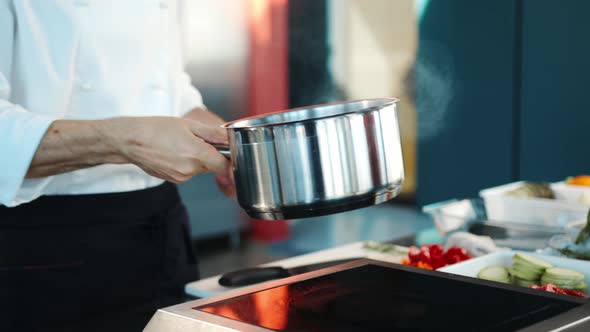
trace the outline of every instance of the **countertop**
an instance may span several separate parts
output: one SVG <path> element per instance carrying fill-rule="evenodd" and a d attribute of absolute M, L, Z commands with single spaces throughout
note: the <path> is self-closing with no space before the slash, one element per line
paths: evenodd
<path fill-rule="evenodd" d="M 353 243 L 298 256 L 271 262 L 261 265 L 262 266 L 280 266 L 286 268 L 335 260 L 358 257 L 368 258 L 396 263 L 400 263 L 404 255 L 397 253 L 383 253 L 377 252 L 363 248 L 363 241 Z M 221 275 L 217 275 L 208 278 L 186 284 L 185 287 L 185 293 L 193 297 L 202 298 L 208 297 L 220 294 L 224 292 L 234 290 L 239 288 L 229 288 L 221 286 L 217 283 Z"/>

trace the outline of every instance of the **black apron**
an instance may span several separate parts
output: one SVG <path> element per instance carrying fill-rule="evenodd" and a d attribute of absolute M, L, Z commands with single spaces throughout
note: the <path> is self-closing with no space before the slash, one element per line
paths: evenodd
<path fill-rule="evenodd" d="M 88 195 L 44 196 L 30 203 L 12 208 L 0 206 L 0 331 L 141 331 L 157 309 L 183 301 L 183 284 L 198 279 L 197 263 L 190 242 L 188 216 L 175 185 L 166 183 L 157 187 L 133 192 Z"/>

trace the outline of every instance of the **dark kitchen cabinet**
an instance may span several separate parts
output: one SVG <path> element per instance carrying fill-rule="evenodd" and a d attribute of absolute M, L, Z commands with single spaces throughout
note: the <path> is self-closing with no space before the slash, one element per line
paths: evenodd
<path fill-rule="evenodd" d="M 535 180 L 559 180 L 566 176 L 586 173 L 590 173 L 590 23 L 588 16 L 590 10 L 590 2 L 583 0 L 552 1 L 548 0 L 527 0 L 523 2 L 522 73 L 520 107 L 520 163 L 519 172 L 520 178 Z"/>
<path fill-rule="evenodd" d="M 514 117 L 512 112 L 514 101 L 514 83 L 515 7 L 512 0 L 490 1 L 471 1 L 452 0 L 448 1 L 430 1 L 420 21 L 418 58 L 415 68 L 416 80 L 415 84 L 418 127 L 417 198 L 419 204 L 427 204 L 432 202 L 476 195 L 478 189 L 510 181 L 513 177 L 514 159 L 513 143 Z"/>
<path fill-rule="evenodd" d="M 475 196 L 480 189 L 518 180 L 541 180 L 558 181 L 566 176 L 590 172 L 590 157 L 585 144 L 590 141 L 590 101 L 586 92 L 590 84 L 590 45 L 587 41 L 590 30 L 590 21 L 586 17 L 590 9 L 590 2 L 582 0 L 553 1 L 549 0 L 515 0 L 481 1 L 450 0 L 429 2 L 420 21 L 419 48 L 416 70 L 416 91 L 418 114 L 418 204 L 425 204 L 446 199 Z M 438 82 L 450 96 L 448 105 L 436 102 L 442 99 L 436 96 Z M 431 134 L 433 123 L 439 124 Z"/>

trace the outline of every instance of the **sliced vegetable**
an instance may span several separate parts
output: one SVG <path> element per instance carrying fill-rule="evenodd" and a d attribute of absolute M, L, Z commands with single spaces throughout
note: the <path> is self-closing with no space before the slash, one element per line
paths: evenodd
<path fill-rule="evenodd" d="M 411 263 L 416 263 L 420 261 L 420 249 L 414 246 L 409 247 L 408 256 Z"/>
<path fill-rule="evenodd" d="M 445 252 L 444 248 L 439 244 L 434 244 L 432 245 L 423 245 L 419 248 L 415 246 L 410 247 L 408 251 L 408 259 L 402 260 L 402 263 L 406 265 L 410 265 L 423 268 L 436 269 L 451 264 L 457 263 L 471 258 L 471 257 L 464 248 L 456 247 L 451 247 Z"/>
<path fill-rule="evenodd" d="M 433 270 L 433 268 L 430 264 L 422 262 L 418 262 L 416 266 L 419 268 L 425 268 L 423 269 Z"/>
<path fill-rule="evenodd" d="M 541 198 L 554 199 L 555 195 L 549 183 L 543 182 L 525 182 L 520 186 L 506 193 L 507 196 L 524 197 L 530 197 Z"/>
<path fill-rule="evenodd" d="M 444 257 L 448 264 L 454 264 L 471 258 L 471 256 L 467 253 L 466 249 L 459 247 L 451 247 L 445 252 Z"/>
<path fill-rule="evenodd" d="M 420 249 L 419 260 L 419 261 L 427 264 L 431 266 L 432 266 L 431 261 L 430 251 L 429 246 L 425 245 L 422 245 Z"/>
<path fill-rule="evenodd" d="M 478 273 L 478 278 L 500 282 L 509 283 L 520 286 L 551 291 L 558 293 L 576 296 L 583 295 L 586 297 L 585 293 L 588 287 L 585 281 L 585 275 L 577 271 L 553 266 L 548 262 L 533 256 L 521 253 L 516 253 L 513 257 L 513 264 L 511 268 L 507 268 L 503 266 L 490 266 L 483 269 Z"/>
<path fill-rule="evenodd" d="M 510 283 L 510 276 L 507 269 L 502 266 L 490 266 L 481 270 L 478 274 L 478 278 L 493 281 L 504 283 Z"/>
<path fill-rule="evenodd" d="M 394 253 L 403 255 L 408 253 L 408 248 L 403 247 L 389 243 L 383 243 L 375 241 L 368 241 L 364 243 L 363 248 L 384 253 Z"/>
<path fill-rule="evenodd" d="M 444 249 L 442 245 L 438 244 L 434 244 L 430 246 L 430 250 L 431 254 L 436 255 L 443 255 L 444 253 Z"/>
<path fill-rule="evenodd" d="M 581 286 L 583 287 L 584 278 L 584 274 L 573 270 L 561 268 L 548 268 L 545 272 L 541 278 L 541 284 L 553 284 L 561 288 L 570 289 L 577 289 Z"/>
<path fill-rule="evenodd" d="M 513 258 L 513 265 L 511 271 L 512 275 L 519 278 L 523 280 L 534 281 L 538 281 L 541 277 L 547 268 L 551 268 L 553 266 L 551 264 L 545 261 L 529 255 L 520 253 L 516 253 Z"/>
<path fill-rule="evenodd" d="M 512 280 L 514 285 L 516 285 L 524 287 L 530 287 L 528 286 L 536 285 L 537 283 L 536 281 L 532 281 L 519 278 L 515 276 L 514 275 Z"/>
<path fill-rule="evenodd" d="M 589 296 L 583 292 L 577 290 L 573 290 L 563 289 L 563 293 L 567 295 L 574 296 L 582 298 L 588 298 Z"/>
<path fill-rule="evenodd" d="M 543 290 L 549 292 L 567 295 L 574 296 L 582 298 L 588 298 L 588 295 L 578 291 L 565 289 L 560 288 L 553 284 L 549 283 L 542 286 L 535 285 L 529 286 L 529 288 L 534 289 Z"/>
<path fill-rule="evenodd" d="M 438 269 L 439 268 L 447 265 L 447 261 L 445 260 L 444 253 L 444 248 L 439 244 L 434 244 L 430 246 L 430 254 L 431 264 L 434 269 Z"/>
<path fill-rule="evenodd" d="M 553 265 L 541 259 L 522 253 L 516 253 L 513 258 L 513 260 L 518 261 L 520 261 L 526 264 L 529 264 L 532 268 L 536 267 L 540 269 L 544 269 L 553 267 Z"/>
<path fill-rule="evenodd" d="M 511 270 L 510 268 L 510 273 L 512 276 L 520 278 L 520 279 L 535 282 L 539 280 L 542 274 L 543 273 L 529 272 L 531 271 L 521 270 L 517 270 L 513 268 Z"/>
<path fill-rule="evenodd" d="M 579 176 L 569 177 L 566 179 L 566 183 L 570 185 L 585 186 L 590 186 L 590 175 L 577 175 Z"/>
<path fill-rule="evenodd" d="M 561 288 L 568 289 L 576 289 L 579 284 L 578 282 L 564 281 L 554 280 L 545 278 L 541 278 L 540 283 L 538 283 L 542 285 L 549 284 L 553 284 Z"/>
<path fill-rule="evenodd" d="M 575 288 L 574 290 L 580 291 L 585 293 L 587 290 L 587 283 L 585 281 L 581 281 Z"/>
<path fill-rule="evenodd" d="M 550 278 L 558 280 L 570 280 L 575 281 L 578 283 L 584 280 L 584 274 L 574 270 L 556 267 L 551 267 L 553 268 L 548 268 L 545 272 L 543 277 Z"/>
<path fill-rule="evenodd" d="M 524 272 L 535 274 L 538 276 L 537 279 L 542 275 L 545 270 L 545 268 L 536 268 L 526 264 L 524 264 L 518 261 L 515 261 L 512 266 L 513 269 L 521 271 L 526 271 Z"/>

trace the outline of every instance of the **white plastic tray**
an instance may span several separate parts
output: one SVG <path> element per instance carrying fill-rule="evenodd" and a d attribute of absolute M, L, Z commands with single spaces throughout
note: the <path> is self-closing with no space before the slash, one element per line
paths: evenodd
<path fill-rule="evenodd" d="M 557 199 L 566 201 L 568 202 L 584 204 L 585 201 L 586 203 L 590 194 L 590 186 L 569 185 L 564 182 L 560 182 L 552 184 L 551 183 L 551 187 L 555 193 Z"/>
<path fill-rule="evenodd" d="M 480 191 L 480 196 L 484 199 L 487 215 L 490 220 L 517 222 L 538 224 L 548 226 L 555 226 L 560 227 L 570 222 L 582 219 L 584 219 L 590 207 L 579 202 L 579 188 L 570 188 L 574 187 L 563 184 L 553 184 L 552 187 L 556 195 L 556 199 L 535 198 L 506 196 L 505 193 L 518 187 L 525 182 L 515 182 L 508 184 Z"/>
<path fill-rule="evenodd" d="M 512 266 L 512 258 L 517 251 L 502 251 L 482 256 L 438 269 L 438 271 L 476 278 L 479 271 L 486 267 L 494 265 L 499 265 L 507 267 L 507 268 Z M 590 262 L 586 261 L 561 257 L 545 255 L 527 252 L 526 254 L 534 256 L 544 260 L 557 267 L 565 268 L 579 271 L 585 275 L 585 282 L 590 285 Z"/>

